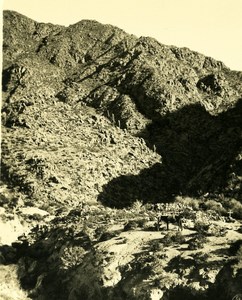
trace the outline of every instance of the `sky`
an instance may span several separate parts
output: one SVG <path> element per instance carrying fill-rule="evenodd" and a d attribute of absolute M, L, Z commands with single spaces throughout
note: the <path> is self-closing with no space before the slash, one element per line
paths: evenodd
<path fill-rule="evenodd" d="M 226 66 L 234 70 L 242 71 L 242 0 L 0 0 L 2 9 L 14 10 L 39 22 L 48 22 L 67 26 L 85 19 L 97 20 L 102 23 L 115 25 L 129 33 L 139 36 L 148 36 L 156 38 L 160 43 L 168 45 L 174 45 L 180 47 L 187 47 L 191 49 L 224 62 Z"/>

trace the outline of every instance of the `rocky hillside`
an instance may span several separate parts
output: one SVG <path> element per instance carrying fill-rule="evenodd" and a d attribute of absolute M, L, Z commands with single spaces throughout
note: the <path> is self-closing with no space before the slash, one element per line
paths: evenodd
<path fill-rule="evenodd" d="M 188 49 L 164 45 L 149 37 L 137 37 L 111 25 L 104 25 L 95 21 L 83 20 L 69 27 L 39 23 L 13 11 L 3 11 L 2 125 L 1 206 L 0 214 L 4 224 L 12 224 L 12 233 L 15 238 L 24 232 L 31 234 L 9 248 L 4 246 L 0 247 L 0 263 L 18 263 L 18 274 L 22 287 L 30 291 L 30 299 L 145 299 L 175 299 L 179 291 L 187 299 L 216 299 L 226 277 L 231 283 L 231 289 L 222 300 L 227 300 L 242 293 L 238 283 L 241 279 L 241 247 L 232 254 L 228 244 L 223 252 L 218 254 L 219 244 L 210 239 L 202 242 L 215 251 L 214 256 L 207 250 L 202 253 L 187 252 L 182 256 L 184 246 L 191 243 L 200 243 L 199 236 L 188 228 L 183 239 L 175 237 L 175 249 L 156 232 L 122 233 L 123 227 L 131 219 L 142 217 L 154 222 L 155 218 L 148 208 L 140 209 L 139 203 L 171 202 L 179 196 L 183 203 L 188 200 L 197 210 L 214 208 L 222 217 L 226 217 L 226 210 L 232 210 L 236 218 L 242 218 L 242 72 L 232 71 L 221 62 Z M 242 240 L 238 225 L 228 229 L 235 239 L 228 236 L 219 240 L 221 244 Z M 196 258 L 200 272 L 208 272 L 210 277 L 196 272 L 192 266 Z M 237 277 L 231 279 L 235 268 Z M 8 277 L 8 271 L 4 266 L 3 271 Z M 91 210 L 85 213 L 85 204 Z M 88 293 L 94 284 L 93 294 Z"/>
<path fill-rule="evenodd" d="M 110 205 L 121 206 L 139 199 L 145 201 L 170 200 L 171 195 L 179 194 L 228 193 L 241 200 L 241 115 L 242 73 L 229 70 L 223 63 L 188 49 L 162 45 L 154 39 L 145 37 L 138 38 L 110 25 L 103 25 L 95 21 L 84 20 L 68 27 L 38 23 L 15 12 L 4 11 L 3 59 L 3 105 L 2 109 L 3 157 L 2 167 L 4 180 L 19 188 L 24 197 L 29 197 L 37 203 L 64 203 L 69 198 L 100 200 Z"/>

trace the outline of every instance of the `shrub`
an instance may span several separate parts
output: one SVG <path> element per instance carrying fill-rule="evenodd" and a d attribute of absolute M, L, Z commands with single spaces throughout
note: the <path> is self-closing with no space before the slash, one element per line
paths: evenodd
<path fill-rule="evenodd" d="M 81 215 L 81 210 L 79 209 L 72 209 L 72 211 L 71 209 L 68 215 L 68 216 L 73 217 L 80 217 Z"/>
<path fill-rule="evenodd" d="M 143 202 L 139 200 L 136 200 L 132 205 L 131 210 L 134 210 L 136 212 L 140 212 L 142 210 Z"/>
<path fill-rule="evenodd" d="M 168 232 L 164 237 L 162 240 L 162 242 L 165 246 L 169 246 L 176 243 L 181 244 L 185 242 L 185 237 L 180 233 L 182 232 Z"/>
<path fill-rule="evenodd" d="M 147 223 L 148 223 L 147 219 L 143 218 L 138 219 L 134 217 L 133 216 L 133 220 L 131 220 L 127 221 L 125 225 L 124 224 L 124 228 L 125 232 L 127 230 L 132 230 L 132 229 L 134 230 L 138 228 L 138 227 L 142 229 L 146 229 L 149 228 Z"/>
<path fill-rule="evenodd" d="M 230 199 L 230 201 L 228 203 L 228 208 L 232 210 L 233 214 L 233 217 L 238 219 L 242 219 L 242 204 L 238 201 L 234 199 Z"/>
<path fill-rule="evenodd" d="M 198 233 L 202 234 L 206 234 L 206 235 L 219 237 L 220 236 L 224 236 L 227 232 L 224 228 L 216 224 L 212 224 L 209 220 L 214 218 L 214 215 L 207 214 L 205 219 L 205 217 L 200 218 L 195 221 L 194 228 Z"/>
<path fill-rule="evenodd" d="M 206 220 L 203 219 L 199 219 L 195 221 L 194 225 L 194 229 L 198 232 L 202 234 L 207 233 L 209 226 L 209 222 Z"/>
<path fill-rule="evenodd" d="M 194 262 L 195 261 L 197 266 L 204 266 L 205 262 L 207 262 L 208 258 L 209 260 L 210 255 L 207 253 L 205 253 L 201 251 L 197 252 L 193 255 Z"/>
<path fill-rule="evenodd" d="M 203 234 L 199 233 L 197 234 L 191 239 L 189 241 L 188 249 L 191 250 L 195 250 L 203 248 L 205 243 L 207 242 L 207 239 Z"/>
<path fill-rule="evenodd" d="M 109 240 L 110 239 L 116 236 L 117 234 L 113 232 L 107 231 L 105 232 L 103 232 L 100 237 L 99 240 L 100 242 Z"/>
<path fill-rule="evenodd" d="M 28 215 L 29 220 L 38 221 L 38 222 L 42 221 L 45 217 L 40 214 L 36 213 L 35 213 L 31 215 Z"/>
<path fill-rule="evenodd" d="M 199 206 L 200 202 L 199 200 L 194 198 L 181 196 L 177 196 L 175 200 L 175 202 L 180 203 L 184 206 L 186 207 L 190 207 L 194 210 L 196 211 L 199 210 Z"/>
<path fill-rule="evenodd" d="M 108 240 L 114 237 L 119 233 L 115 232 L 108 231 L 108 227 L 107 225 L 103 225 L 101 226 L 96 228 L 95 231 L 94 235 L 95 239 L 97 239 L 99 242 Z"/>
<path fill-rule="evenodd" d="M 237 254 L 242 247 L 242 240 L 238 240 L 232 244 L 229 249 L 230 256 L 231 255 L 237 255 Z"/>
<path fill-rule="evenodd" d="M 206 211 L 207 218 L 211 221 L 218 221 L 222 219 L 221 214 L 213 210 L 210 210 Z"/>
<path fill-rule="evenodd" d="M 220 226 L 215 224 L 211 224 L 208 229 L 207 232 L 208 235 L 211 236 L 217 236 L 215 237 L 225 236 L 227 232 L 227 230 Z"/>
<path fill-rule="evenodd" d="M 60 259 L 62 264 L 61 268 L 66 269 L 72 268 L 82 263 L 84 257 L 86 252 L 81 246 L 72 246 L 70 247 L 63 247 L 61 250 L 60 255 Z"/>
<path fill-rule="evenodd" d="M 146 229 L 147 220 L 145 219 L 138 219 L 137 222 L 137 226 L 144 229 L 145 227 Z"/>
<path fill-rule="evenodd" d="M 155 251 L 153 252 L 159 251 L 163 251 L 163 247 L 164 247 L 163 243 L 160 242 L 160 240 L 153 240 L 152 242 L 151 240 L 150 247 L 150 251 Z"/>
<path fill-rule="evenodd" d="M 124 231 L 133 230 L 137 229 L 138 226 L 137 221 L 133 220 L 131 220 L 127 222 L 124 226 Z"/>
<path fill-rule="evenodd" d="M 224 215 L 226 214 L 226 210 L 221 203 L 214 200 L 207 200 L 204 204 L 205 209 L 209 210 L 214 211 L 220 215 Z"/>
<path fill-rule="evenodd" d="M 100 240 L 101 236 L 105 233 L 107 232 L 108 228 L 108 226 L 106 225 L 102 225 L 104 226 L 100 226 L 95 229 L 94 237 L 98 240 Z"/>

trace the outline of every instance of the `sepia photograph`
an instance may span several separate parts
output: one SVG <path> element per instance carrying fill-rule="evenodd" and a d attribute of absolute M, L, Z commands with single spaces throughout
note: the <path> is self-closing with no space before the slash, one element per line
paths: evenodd
<path fill-rule="evenodd" d="M 1 74 L 2 78 L 1 111 L 0 223 L 0 300 L 242 300 L 242 0 L 237 0 L 1 0 Z"/>

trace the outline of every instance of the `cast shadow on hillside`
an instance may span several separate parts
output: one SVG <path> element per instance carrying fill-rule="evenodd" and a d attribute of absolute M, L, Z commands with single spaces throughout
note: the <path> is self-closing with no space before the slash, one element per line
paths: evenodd
<path fill-rule="evenodd" d="M 103 204 L 113 207 L 124 207 L 132 205 L 136 200 L 140 200 L 144 202 L 162 202 L 171 201 L 174 196 L 181 194 L 185 194 L 191 196 L 197 196 L 207 192 L 217 192 L 226 185 L 229 178 L 229 171 L 231 167 L 235 162 L 236 157 L 242 144 L 241 138 L 242 126 L 242 99 L 239 99 L 235 107 L 217 116 L 212 116 L 200 104 L 188 105 L 177 111 L 169 114 L 155 121 L 146 129 L 148 133 L 145 137 L 146 143 L 151 149 L 155 144 L 158 153 L 162 156 L 162 163 L 157 163 L 150 168 L 142 170 L 139 175 L 131 175 L 121 176 L 110 181 L 103 189 L 98 198 Z"/>

